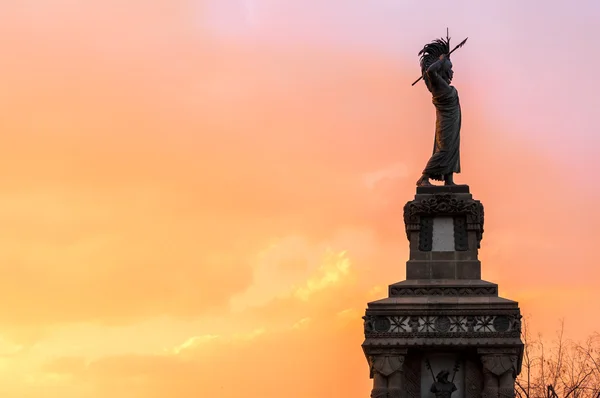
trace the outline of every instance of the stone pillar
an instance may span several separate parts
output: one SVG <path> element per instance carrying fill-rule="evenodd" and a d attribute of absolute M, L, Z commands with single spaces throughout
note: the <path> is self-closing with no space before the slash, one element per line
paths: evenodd
<path fill-rule="evenodd" d="M 479 349 L 478 352 L 480 356 L 483 367 L 484 383 L 483 387 L 482 398 L 515 398 L 515 379 L 519 371 L 518 367 L 519 353 L 516 349 L 503 349 L 497 348 L 495 349 Z"/>
<path fill-rule="evenodd" d="M 388 296 L 368 303 L 364 318 L 365 339 L 362 347 L 370 368 L 373 383 L 372 398 L 415 398 L 432 397 L 432 388 L 441 396 L 453 398 L 514 398 L 514 379 L 520 371 L 523 344 L 520 338 L 521 326 L 518 302 L 498 296 L 498 285 L 481 279 L 481 264 L 478 255 L 483 234 L 484 210 L 481 202 L 473 198 L 468 186 L 431 186 L 417 188 L 415 198 L 404 205 L 404 218 L 409 247 L 409 257 L 406 263 L 406 280 L 389 285 Z M 455 391 L 445 390 L 449 383 L 454 383 Z"/>
<path fill-rule="evenodd" d="M 482 370 L 479 362 L 476 357 L 467 360 L 465 366 L 465 398 L 481 398 L 483 387 L 483 383 Z"/>
<path fill-rule="evenodd" d="M 373 388 L 371 394 L 371 398 L 401 398 L 403 390 L 403 367 L 405 359 L 404 353 L 398 353 L 396 354 L 381 354 L 369 356 L 370 376 L 373 380 Z"/>
<path fill-rule="evenodd" d="M 437 280 L 442 279 L 465 280 L 481 280 L 481 264 L 478 258 L 478 252 L 483 234 L 484 216 L 483 206 L 480 201 L 473 199 L 467 187 L 455 187 L 456 193 L 444 192 L 443 187 L 419 187 L 414 200 L 407 203 L 404 208 L 404 218 L 407 237 L 409 241 L 409 258 L 406 269 L 406 280 Z"/>

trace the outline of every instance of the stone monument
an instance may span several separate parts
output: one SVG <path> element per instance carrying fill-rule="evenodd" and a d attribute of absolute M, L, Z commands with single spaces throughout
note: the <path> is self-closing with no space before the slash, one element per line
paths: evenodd
<path fill-rule="evenodd" d="M 424 47 L 425 57 L 432 54 L 441 61 L 422 60 L 423 79 L 432 92 L 437 111 L 436 140 L 433 155 L 417 184 L 416 196 L 404 206 L 404 220 L 409 246 L 409 258 L 406 264 L 406 280 L 390 285 L 387 298 L 368 303 L 364 323 L 365 340 L 362 345 L 373 381 L 372 398 L 484 398 L 515 397 L 514 379 L 520 372 L 524 345 L 520 339 L 521 319 L 518 303 L 498 296 L 498 285 L 481 279 L 481 264 L 477 256 L 483 235 L 484 209 L 481 202 L 473 198 L 468 185 L 455 185 L 451 174 L 459 172 L 458 143 L 460 128 L 460 108 L 456 91 L 450 84 L 449 38 Z M 429 183 L 429 178 L 443 180 L 446 185 L 436 186 Z M 444 96 L 444 102 L 435 96 Z"/>

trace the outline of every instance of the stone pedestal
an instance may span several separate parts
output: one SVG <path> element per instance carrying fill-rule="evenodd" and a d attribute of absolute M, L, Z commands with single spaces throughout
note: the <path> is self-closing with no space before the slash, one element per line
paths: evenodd
<path fill-rule="evenodd" d="M 484 221 L 483 205 L 472 197 L 467 186 L 443 187 L 418 187 L 415 199 L 404 206 L 404 219 L 411 252 L 406 265 L 406 280 L 390 285 L 388 297 L 368 304 L 364 321 L 365 340 L 362 346 L 369 365 L 373 386 L 371 397 L 384 398 L 440 397 L 469 398 L 514 397 L 514 381 L 521 368 L 523 345 L 520 338 L 521 316 L 517 302 L 499 297 L 497 284 L 481 280 L 481 265 L 478 256 Z"/>

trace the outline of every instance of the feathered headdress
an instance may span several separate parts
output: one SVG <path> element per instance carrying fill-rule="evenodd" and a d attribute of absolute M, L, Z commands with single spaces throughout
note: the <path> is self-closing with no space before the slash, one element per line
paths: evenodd
<path fill-rule="evenodd" d="M 429 88 L 428 80 L 425 76 L 426 71 L 430 65 L 439 59 L 440 55 L 444 54 L 448 58 L 456 50 L 462 47 L 467 41 L 468 37 L 458 44 L 455 48 L 450 51 L 450 38 L 447 28 L 447 34 L 446 39 L 437 39 L 426 45 L 424 47 L 418 54 L 420 56 L 421 76 L 411 84 L 414 85 L 422 79 L 425 78 L 425 82 Z"/>
<path fill-rule="evenodd" d="M 447 55 L 450 53 L 450 38 L 445 39 L 441 38 L 442 39 L 437 39 L 430 43 L 424 46 L 424 47 L 418 54 L 420 57 L 420 64 L 422 73 L 425 73 L 429 66 L 439 59 L 442 54 Z"/>

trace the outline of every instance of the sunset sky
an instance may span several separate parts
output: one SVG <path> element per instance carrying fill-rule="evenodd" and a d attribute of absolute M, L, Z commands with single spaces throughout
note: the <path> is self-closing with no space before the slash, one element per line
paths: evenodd
<path fill-rule="evenodd" d="M 388 285 L 403 279 L 408 246 L 401 212 L 432 149 L 435 113 L 425 85 L 410 86 L 420 74 L 417 53 L 426 42 L 445 35 L 447 26 L 455 44 L 468 35 L 469 42 L 452 56 L 463 111 L 462 174 L 457 176 L 486 207 L 486 228 L 480 254 L 484 279 L 500 284 L 500 295 L 518 300 L 531 328 L 551 339 L 562 317 L 569 337 L 579 339 L 600 330 L 598 314 L 600 269 L 598 252 L 600 213 L 598 98 L 600 91 L 600 1 L 530 1 L 281 0 L 8 0 L 0 2 L 0 300 L 0 397 L 9 398 L 367 397 L 371 383 L 360 345 L 363 338 L 362 318 L 366 302 L 384 297 Z"/>

